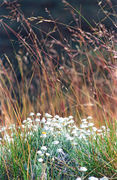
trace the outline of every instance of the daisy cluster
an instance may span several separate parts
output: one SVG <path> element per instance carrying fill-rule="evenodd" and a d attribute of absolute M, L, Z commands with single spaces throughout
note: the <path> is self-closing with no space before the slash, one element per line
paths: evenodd
<path fill-rule="evenodd" d="M 108 133 L 109 131 L 110 133 L 110 129 L 105 127 L 106 126 L 101 126 L 100 129 L 97 129 L 92 122 L 92 117 L 90 116 L 84 119 L 81 119 L 81 124 L 79 129 L 75 124 L 75 120 L 74 122 L 73 116 L 65 117 L 59 117 L 59 115 L 55 115 L 54 117 L 51 115 L 47 113 L 45 113 L 44 117 L 41 118 L 41 114 L 39 113 L 36 114 L 36 119 L 34 113 L 30 113 L 30 117 L 29 117 L 25 120 L 23 122 L 22 126 L 18 128 L 31 129 L 33 130 L 31 131 L 30 132 L 29 130 L 27 135 L 32 135 L 32 131 L 39 131 L 38 130 L 38 128 L 41 127 L 43 131 L 41 136 L 46 138 L 48 133 L 57 137 L 57 136 L 62 134 L 67 140 L 71 140 L 75 145 L 75 138 L 79 139 L 88 140 L 86 139 L 92 136 L 95 140 L 97 135 L 102 137 Z"/>
<path fill-rule="evenodd" d="M 97 136 L 98 137 L 104 138 L 105 135 L 110 132 L 110 129 L 103 126 L 98 129 L 94 126 L 93 120 L 91 116 L 89 116 L 85 119 L 81 119 L 81 123 L 80 127 L 77 127 L 74 120 L 73 116 L 65 117 L 64 118 L 57 115 L 53 116 L 47 113 L 43 116 L 39 113 L 35 114 L 31 112 L 28 118 L 22 122 L 22 125 L 17 128 L 17 131 L 14 124 L 9 127 L 2 127 L 0 131 L 3 135 L 3 136 L 4 137 L 0 138 L 1 145 L 2 144 L 3 140 L 9 144 L 13 144 L 15 140 L 16 136 L 17 133 L 20 132 L 20 138 L 21 138 L 26 142 L 30 143 L 33 147 L 31 151 L 33 155 L 34 161 L 34 170 L 36 173 L 38 166 L 42 166 L 43 168 L 43 164 L 51 164 L 51 162 L 56 164 L 56 167 L 61 167 L 61 172 L 66 173 L 67 173 L 69 168 L 71 168 L 70 173 L 70 174 L 74 176 L 74 178 L 72 179 L 80 180 L 84 179 L 85 175 L 85 174 L 88 170 L 86 166 L 83 166 L 83 163 L 79 164 L 79 162 L 77 159 L 76 155 L 78 151 L 77 150 L 81 148 L 85 144 L 87 144 L 92 141 L 97 140 Z M 86 176 L 88 180 L 98 180 L 98 178 L 94 177 L 93 176 L 89 177 Z M 107 177 L 103 177 L 99 179 L 102 180 L 108 180 L 108 178 Z M 78 168 L 75 169 L 79 172 L 74 174 L 74 166 Z M 90 155 L 88 155 L 88 151 L 87 149 L 83 151 L 89 156 L 90 159 Z M 10 153 L 10 148 L 6 151 Z M 79 142 L 81 142 L 81 146 L 79 146 Z M 70 157 L 70 152 L 72 155 L 72 157 Z M 86 147 L 89 146 L 88 144 Z M 1 150 L 3 149 L 2 147 Z"/>

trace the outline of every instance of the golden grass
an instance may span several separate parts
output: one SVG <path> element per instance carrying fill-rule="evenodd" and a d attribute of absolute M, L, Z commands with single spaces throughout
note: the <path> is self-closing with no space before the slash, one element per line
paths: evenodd
<path fill-rule="evenodd" d="M 14 61 L 17 61 L 17 66 L 22 80 L 19 82 L 15 69 L 8 56 L 4 55 L 8 65 L 6 68 L 1 59 L 0 90 L 0 95 L 2 111 L 3 116 L 1 121 L 6 125 L 14 122 L 20 124 L 27 116 L 31 111 L 44 113 L 47 112 L 53 115 L 58 114 L 61 116 L 67 116 L 72 115 L 75 117 L 76 123 L 79 123 L 81 118 L 90 115 L 94 117 L 95 122 L 97 125 L 105 123 L 114 123 L 113 121 L 117 116 L 116 109 L 117 99 L 116 95 L 117 81 L 115 78 L 117 69 L 115 56 L 116 52 L 115 38 L 113 33 L 106 30 L 106 29 L 102 24 L 91 33 L 85 32 L 78 27 L 72 27 L 64 24 L 71 34 L 70 40 L 64 39 L 60 41 L 56 39 L 52 36 L 53 30 L 46 35 L 45 39 L 39 40 L 37 35 L 35 32 L 35 27 L 32 22 L 39 19 L 35 17 L 26 19 L 17 8 L 12 12 L 12 16 L 8 17 L 10 19 L 15 20 L 15 13 L 17 12 L 18 21 L 21 22 L 25 32 L 27 33 L 27 37 L 23 38 L 20 34 L 16 32 L 4 22 L 1 23 L 6 32 L 10 30 L 17 38 L 22 47 L 19 52 L 15 53 Z M 56 30 L 59 25 L 51 20 L 45 20 L 45 22 L 54 24 Z M 56 48 L 60 48 L 60 53 L 59 55 Z M 60 37 L 63 33 L 59 31 Z M 75 45 L 72 46 L 73 41 Z M 42 32 L 45 36 L 45 32 Z M 50 40 L 47 40 L 49 36 Z"/>

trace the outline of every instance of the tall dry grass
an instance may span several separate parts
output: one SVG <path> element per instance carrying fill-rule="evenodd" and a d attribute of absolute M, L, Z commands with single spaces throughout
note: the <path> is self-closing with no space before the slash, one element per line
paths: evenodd
<path fill-rule="evenodd" d="M 91 27 L 91 32 L 85 32 L 76 24 L 73 28 L 72 26 L 63 24 L 52 19 L 46 19 L 38 17 L 30 17 L 26 19 L 19 7 L 19 5 L 13 2 L 5 2 L 6 7 L 10 11 L 10 15 L 4 17 L 8 21 L 19 24 L 20 30 L 17 32 L 13 29 L 3 20 L 1 20 L 1 25 L 8 35 L 11 31 L 15 36 L 19 44 L 19 51 L 13 51 L 14 55 L 14 59 L 10 59 L 7 54 L 3 54 L 3 59 L 0 59 L 0 98 L 2 111 L 1 120 L 1 125 L 5 124 L 6 125 L 14 122 L 20 124 L 27 116 L 31 111 L 44 113 L 47 112 L 53 115 L 58 114 L 61 116 L 68 116 L 72 114 L 75 117 L 76 123 L 79 123 L 81 118 L 90 115 L 94 117 L 95 122 L 97 125 L 105 123 L 114 124 L 114 121 L 117 117 L 116 107 L 117 103 L 117 69 L 116 60 L 117 56 L 116 35 L 114 31 L 107 30 L 104 25 L 100 23 L 96 28 Z M 52 29 L 47 32 L 40 28 L 40 24 L 46 25 L 51 24 Z M 60 27 L 64 27 L 69 32 L 69 39 L 60 31 Z M 76 18 L 76 11 L 67 3 L 66 5 L 72 8 L 72 13 Z M 58 33 L 58 40 L 53 34 Z M 17 64 L 15 67 L 13 63 Z M 24 38 L 23 32 L 25 36 Z"/>

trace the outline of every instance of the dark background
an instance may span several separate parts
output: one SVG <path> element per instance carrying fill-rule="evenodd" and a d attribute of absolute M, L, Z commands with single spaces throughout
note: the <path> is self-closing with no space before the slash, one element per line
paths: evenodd
<path fill-rule="evenodd" d="M 70 12 L 69 8 L 65 7 L 65 4 L 61 1 L 63 0 L 18 0 L 18 2 L 21 6 L 21 10 L 25 16 L 27 18 L 33 16 L 42 16 L 42 17 L 50 19 L 49 15 L 48 14 L 45 10 L 46 7 L 52 15 L 53 19 L 66 24 L 72 24 L 74 27 L 75 23 L 73 22 L 73 18 Z M 78 10 L 81 10 L 82 15 L 90 22 L 92 26 L 95 26 L 96 22 L 100 22 L 105 16 L 105 15 L 100 8 L 98 4 L 99 2 L 96 0 L 68 0 L 66 1 L 72 5 L 72 6 Z M 8 35 L 5 31 L 2 25 L 0 25 L 0 56 L 1 56 L 5 53 L 9 55 L 12 53 L 13 49 L 10 39 L 18 41 L 8 29 Z M 109 18 L 104 18 L 106 19 L 102 22 L 109 30 L 116 29 L 112 22 Z M 113 12 L 110 6 L 112 4 L 108 4 L 109 0 L 102 0 L 102 5 L 106 11 Z M 6 7 L 7 6 L 0 6 L 0 16 L 3 15 L 8 15 L 9 11 Z M 86 31 L 90 31 L 89 25 L 81 18 L 81 27 Z M 15 30 L 17 30 L 17 24 L 9 22 L 11 20 L 7 21 L 8 25 Z M 117 12 L 117 1 L 115 0 L 111 0 L 113 7 L 115 12 Z M 43 22 L 40 26 L 40 29 L 42 25 L 43 31 L 45 28 L 45 32 L 48 28 L 49 24 L 47 23 L 43 24 Z M 61 26 L 61 28 L 62 32 L 68 36 L 70 36 L 65 28 Z M 111 16 L 112 19 L 117 22 L 116 17 L 112 15 Z M 79 19 L 79 15 L 77 13 L 76 17 Z M 0 2 L 2 5 L 3 1 L 4 0 L 1 0 Z M 0 17 L 1 20 L 2 18 L 4 22 L 4 17 Z M 6 1 L 9 2 L 11 1 Z M 17 42 L 16 45 L 17 47 Z"/>

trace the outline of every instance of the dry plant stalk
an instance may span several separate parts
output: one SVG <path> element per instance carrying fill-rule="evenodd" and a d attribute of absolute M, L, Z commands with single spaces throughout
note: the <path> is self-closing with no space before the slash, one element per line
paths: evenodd
<path fill-rule="evenodd" d="M 46 112 L 54 115 L 58 114 L 62 116 L 74 115 L 77 124 L 80 118 L 84 116 L 92 115 L 97 123 L 111 122 L 117 115 L 116 111 L 117 99 L 116 62 L 116 42 L 115 33 L 107 30 L 103 24 L 99 24 L 97 28 L 93 28 L 91 33 L 83 31 L 81 28 L 61 24 L 66 28 L 70 34 L 70 39 L 64 38 L 60 40 L 54 38 L 53 34 L 59 27 L 60 23 L 53 20 L 36 17 L 31 17 L 26 19 L 19 9 L 19 5 L 12 3 L 5 2 L 12 15 L 5 17 L 11 20 L 20 22 L 26 34 L 26 38 L 22 37 L 21 33 L 15 31 L 3 21 L 1 23 L 5 31 L 10 30 L 17 38 L 21 46 L 20 50 L 17 53 L 15 60 L 18 65 L 21 79 L 20 83 L 12 63 L 10 63 L 10 59 L 6 56 L 5 57 L 9 65 L 6 67 L 2 64 L 1 89 L 1 96 L 5 95 L 6 96 L 2 101 L 3 110 L 5 115 L 6 122 L 12 119 L 20 124 L 30 111 L 40 111 L 42 114 Z M 40 30 L 43 35 L 40 40 L 32 25 L 36 22 L 37 26 L 42 23 L 52 23 L 54 28 L 48 34 Z M 62 31 L 57 33 L 62 37 Z M 10 83 L 8 88 L 7 81 Z M 19 100 L 16 99 L 18 94 Z M 30 70 L 28 66 L 30 63 Z M 9 67 L 11 71 L 8 71 Z"/>

